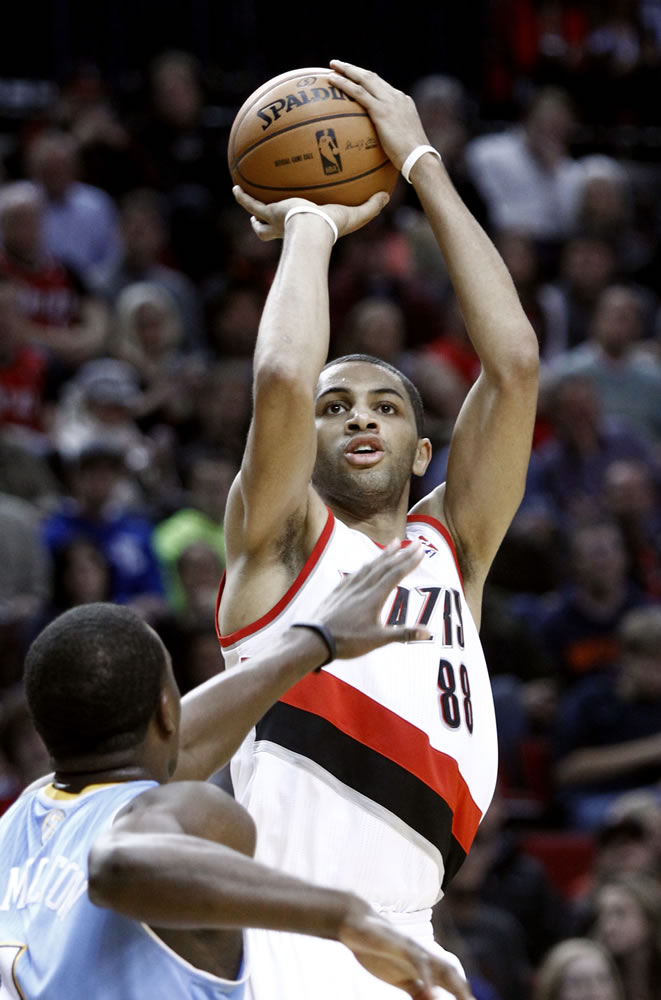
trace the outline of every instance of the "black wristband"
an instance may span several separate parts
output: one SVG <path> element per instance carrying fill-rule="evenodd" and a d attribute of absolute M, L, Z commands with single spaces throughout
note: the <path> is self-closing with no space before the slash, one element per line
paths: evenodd
<path fill-rule="evenodd" d="M 328 650 L 328 657 L 323 663 L 316 667 L 314 672 L 319 672 L 323 666 L 325 666 L 337 658 L 336 644 L 333 637 L 328 629 L 323 624 L 316 622 L 295 622 L 291 627 L 310 629 L 318 634 L 324 642 Z"/>

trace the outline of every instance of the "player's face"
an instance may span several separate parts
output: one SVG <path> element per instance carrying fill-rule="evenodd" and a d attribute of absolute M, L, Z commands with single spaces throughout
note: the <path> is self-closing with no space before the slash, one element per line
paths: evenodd
<path fill-rule="evenodd" d="M 368 362 L 351 361 L 336 364 L 322 372 L 317 388 L 316 415 L 318 449 L 313 481 L 323 498 L 353 511 L 365 504 L 370 508 L 396 506 L 408 490 L 411 473 L 421 474 L 428 460 L 427 446 L 420 447 L 413 408 L 402 382 L 395 374 Z"/>

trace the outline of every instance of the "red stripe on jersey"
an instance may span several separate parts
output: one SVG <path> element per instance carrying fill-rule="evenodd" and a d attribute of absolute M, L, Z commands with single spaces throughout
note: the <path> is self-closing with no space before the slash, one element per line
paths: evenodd
<path fill-rule="evenodd" d="M 455 545 L 451 535 L 447 528 L 442 523 L 432 516 L 413 513 L 407 516 L 407 525 L 412 525 L 419 522 L 429 524 L 444 538 L 450 549 L 457 569 L 462 588 L 465 590 L 464 585 L 463 578 L 456 551 Z"/>
<path fill-rule="evenodd" d="M 272 622 L 285 608 L 293 599 L 308 577 L 319 560 L 331 534 L 335 519 L 332 513 L 328 508 L 328 516 L 323 529 L 311 553 L 293 584 L 271 610 L 254 622 L 238 630 L 223 636 L 219 628 L 218 619 L 219 611 L 226 578 L 224 573 L 220 583 L 216 604 L 216 631 L 221 647 L 228 647 L 245 638 L 254 634 Z"/>
<path fill-rule="evenodd" d="M 472 797 L 455 759 L 431 746 L 426 733 L 370 697 L 326 671 L 306 676 L 285 694 L 280 701 L 324 718 L 339 730 L 405 769 L 427 785 L 447 803 L 453 813 L 452 834 L 467 853 L 476 833 L 482 814 Z"/>

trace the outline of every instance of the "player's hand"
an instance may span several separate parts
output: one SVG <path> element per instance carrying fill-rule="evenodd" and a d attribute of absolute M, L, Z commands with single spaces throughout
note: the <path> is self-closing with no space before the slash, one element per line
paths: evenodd
<path fill-rule="evenodd" d="M 351 917 L 345 921 L 338 939 L 349 948 L 361 965 L 374 976 L 403 990 L 416 1000 L 434 1000 L 436 986 L 449 991 L 458 1000 L 474 1000 L 470 986 L 453 965 L 430 952 L 399 932 L 387 921 L 371 910 Z"/>
<path fill-rule="evenodd" d="M 236 200 L 251 216 L 251 225 L 256 234 L 261 240 L 266 241 L 283 238 L 285 217 L 291 208 L 299 206 L 312 205 L 312 203 L 303 198 L 293 198 L 266 204 L 254 199 L 237 185 L 233 189 L 233 194 Z M 338 236 L 344 236 L 359 229 L 378 215 L 388 202 L 389 196 L 384 192 L 378 192 L 360 206 L 347 206 L 331 204 L 313 207 L 320 208 L 332 218 L 338 230 Z M 328 228 L 324 220 L 319 220 L 319 225 Z"/>
<path fill-rule="evenodd" d="M 332 84 L 362 105 L 368 112 L 373 122 L 385 153 L 399 171 L 406 158 L 418 145 L 428 145 L 429 141 L 412 98 L 392 86 L 373 72 L 339 60 L 331 60 L 330 64 L 334 72 L 329 79 Z"/>
<path fill-rule="evenodd" d="M 399 540 L 394 540 L 371 562 L 343 580 L 328 597 L 316 616 L 329 630 L 335 641 L 338 658 L 354 658 L 392 641 L 405 642 L 431 638 L 428 630 L 419 626 L 410 627 L 386 626 L 381 623 L 380 614 L 388 595 L 402 579 L 420 563 L 424 555 L 423 547 L 417 541 L 401 548 Z"/>

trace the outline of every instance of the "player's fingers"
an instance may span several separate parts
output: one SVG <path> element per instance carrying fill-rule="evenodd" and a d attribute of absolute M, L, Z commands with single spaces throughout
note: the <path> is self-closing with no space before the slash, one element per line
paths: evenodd
<path fill-rule="evenodd" d="M 375 86 L 381 81 L 377 74 L 374 72 L 344 61 L 334 59 L 330 61 L 331 67 L 336 70 L 349 80 L 361 86 L 368 93 L 373 94 Z"/>
<path fill-rule="evenodd" d="M 265 218 L 268 207 L 263 203 L 247 194 L 240 186 L 236 185 L 232 188 L 232 192 L 235 199 L 243 208 L 254 216 L 261 219 Z"/>
<path fill-rule="evenodd" d="M 385 192 L 377 192 L 362 204 L 353 208 L 346 210 L 351 212 L 347 226 L 342 228 L 344 235 L 362 227 L 373 218 L 376 217 L 389 201 L 389 195 Z"/>
<path fill-rule="evenodd" d="M 456 1000 L 475 1000 L 472 990 L 468 982 L 453 966 L 446 962 L 439 959 L 434 958 L 433 963 L 434 963 L 433 980 L 436 984 L 453 994 Z"/>
<path fill-rule="evenodd" d="M 372 637 L 372 642 L 378 642 L 379 646 L 395 643 L 403 644 L 408 642 L 425 641 L 429 640 L 431 637 L 429 630 L 421 626 L 390 626 L 379 627 L 377 632 Z M 366 634 L 366 638 L 370 637 Z"/>
<path fill-rule="evenodd" d="M 334 72 L 329 75 L 329 82 L 339 90 L 346 94 L 358 103 L 369 109 L 368 105 L 370 104 L 371 96 L 367 90 L 357 83 L 340 73 Z"/>
<path fill-rule="evenodd" d="M 278 237 L 278 234 L 272 226 L 259 220 L 253 215 L 250 219 L 250 223 L 254 231 L 259 238 L 264 241 L 272 240 Z"/>

